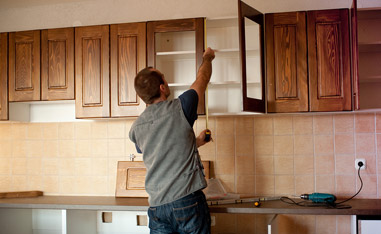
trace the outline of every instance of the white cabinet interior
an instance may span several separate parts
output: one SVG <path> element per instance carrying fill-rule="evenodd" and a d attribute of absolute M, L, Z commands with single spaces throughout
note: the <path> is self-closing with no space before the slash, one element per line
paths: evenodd
<path fill-rule="evenodd" d="M 208 89 L 208 95 L 206 96 L 210 115 L 221 115 L 242 114 L 242 108 L 241 66 L 239 52 L 239 47 L 238 18 L 225 18 L 223 19 L 210 19 L 206 20 L 206 40 L 205 44 L 215 50 L 216 57 L 213 63 L 213 70 L 211 79 Z M 184 32 L 168 32 L 155 34 L 156 58 L 156 68 L 164 74 L 171 90 L 171 94 L 170 98 L 175 98 L 188 89 L 195 79 L 196 73 L 195 44 L 195 31 L 186 31 Z M 256 97 L 261 96 L 262 85 L 260 81 L 260 64 L 258 25 L 246 25 L 247 37 L 257 39 L 246 41 L 247 52 L 246 61 L 248 69 L 248 93 L 252 96 Z"/>
<path fill-rule="evenodd" d="M 381 23 L 381 10 L 363 10 L 358 12 L 358 35 L 359 57 L 359 89 L 360 109 L 364 109 L 381 108 L 381 91 L 381 49 L 381 31 L 379 30 Z"/>

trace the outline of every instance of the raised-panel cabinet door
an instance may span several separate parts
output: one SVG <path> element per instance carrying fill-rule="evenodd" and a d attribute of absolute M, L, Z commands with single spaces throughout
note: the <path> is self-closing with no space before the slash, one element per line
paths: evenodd
<path fill-rule="evenodd" d="M 12 32 L 9 36 L 9 101 L 33 101 L 40 100 L 40 31 L 25 31 L 23 32 Z"/>
<path fill-rule="evenodd" d="M 334 111 L 351 110 L 352 105 L 351 100 L 350 49 L 349 43 L 350 39 L 349 32 L 349 20 L 348 9 L 334 10 L 312 11 L 308 12 L 307 18 L 308 42 L 308 59 L 310 84 L 309 87 L 311 111 Z"/>
<path fill-rule="evenodd" d="M 288 13 L 284 13 L 266 14 L 266 59 L 268 98 L 268 112 L 301 112 L 308 111 L 308 88 L 307 65 L 307 49 L 306 26 L 306 16 L 305 12 L 292 12 Z"/>
<path fill-rule="evenodd" d="M 6 33 L 0 33 L 0 120 L 8 120 L 9 116 L 8 107 L 8 54 L 8 34 Z"/>
<path fill-rule="evenodd" d="M 111 78 L 111 117 L 139 116 L 145 109 L 146 105 L 138 96 L 134 88 L 134 79 L 137 73 L 146 66 L 146 23 L 133 23 L 129 24 L 110 25 L 111 62 L 110 66 Z"/>
<path fill-rule="evenodd" d="M 43 30 L 41 34 L 41 100 L 74 100 L 74 28 L 63 28 L 61 29 L 55 29 Z"/>
<path fill-rule="evenodd" d="M 75 29 L 75 73 L 76 95 L 76 118 L 110 117 L 109 94 L 109 26 L 91 26 L 89 27 L 81 27 Z"/>

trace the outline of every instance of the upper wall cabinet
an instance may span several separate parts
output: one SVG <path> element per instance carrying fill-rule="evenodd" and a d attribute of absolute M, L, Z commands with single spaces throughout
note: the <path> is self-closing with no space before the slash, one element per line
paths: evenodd
<path fill-rule="evenodd" d="M 8 107 L 8 52 L 7 54 L 8 48 L 8 34 L 6 33 L 0 33 L 0 120 L 8 120 L 9 116 Z"/>
<path fill-rule="evenodd" d="M 195 19 L 190 19 L 170 20 L 147 22 L 147 66 L 151 66 L 161 71 L 165 76 L 171 91 L 171 97 L 177 97 L 182 93 L 189 88 L 196 78 L 198 69 L 201 65 L 203 59 L 204 43 L 204 18 L 197 18 Z M 198 114 L 205 114 L 205 97 L 199 97 Z"/>
<path fill-rule="evenodd" d="M 268 112 L 291 112 L 314 111 L 340 111 L 352 109 L 350 51 L 349 38 L 349 20 L 348 9 L 332 10 L 266 14 L 266 55 L 268 98 Z"/>
<path fill-rule="evenodd" d="M 41 100 L 74 100 L 74 28 L 63 28 L 61 29 L 56 29 L 42 30 L 41 35 Z"/>
<path fill-rule="evenodd" d="M 64 28 L 62 29 L 53 29 L 38 31 L 13 32 L 9 34 L 9 102 L 26 101 L 53 100 L 74 100 L 74 28 Z"/>
<path fill-rule="evenodd" d="M 137 73 L 146 66 L 146 23 L 133 23 L 127 24 L 110 25 L 110 32 L 111 54 L 111 70 L 111 117 L 138 116 L 144 111 L 146 105 L 138 96 L 134 88 L 134 79 Z"/>
<path fill-rule="evenodd" d="M 13 32 L 9 34 L 9 101 L 35 101 L 40 100 L 40 31 L 26 31 L 24 32 Z"/>
<path fill-rule="evenodd" d="M 100 26 L 80 27 L 75 29 L 75 72 L 76 94 L 76 118 L 102 117 L 110 117 L 109 92 L 109 84 L 110 80 L 109 75 L 109 25 L 104 26 Z"/>
<path fill-rule="evenodd" d="M 146 66 L 146 23 L 133 23 L 129 24 L 120 24 L 108 26 L 96 26 L 76 28 L 76 34 L 75 38 L 76 48 L 75 54 L 76 60 L 76 118 L 97 118 L 118 117 L 137 116 L 144 111 L 146 105 L 137 95 L 134 88 L 134 79 L 137 73 Z"/>

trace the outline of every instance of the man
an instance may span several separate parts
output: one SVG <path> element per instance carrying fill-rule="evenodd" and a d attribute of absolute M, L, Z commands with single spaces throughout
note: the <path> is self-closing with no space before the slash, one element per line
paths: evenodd
<path fill-rule="evenodd" d="M 197 111 L 198 99 L 203 95 L 210 80 L 212 69 L 212 61 L 215 57 L 213 49 L 208 48 L 203 55 L 203 62 L 198 71 L 196 79 L 189 89 L 176 99 L 167 101 L 170 92 L 167 81 L 161 72 L 151 67 L 146 68 L 139 72 L 135 78 L 135 89 L 140 98 L 147 104 L 147 108 L 133 124 L 129 133 L 129 137 L 136 145 L 137 149 L 143 153 L 143 160 L 147 170 L 145 185 L 149 198 L 150 207 L 148 211 L 149 219 L 149 227 L 152 233 L 210 233 L 210 215 L 205 196 L 202 191 L 207 185 L 203 172 L 203 168 L 197 148 L 205 144 L 205 130 L 196 138 L 193 128 L 193 124 L 197 118 Z"/>

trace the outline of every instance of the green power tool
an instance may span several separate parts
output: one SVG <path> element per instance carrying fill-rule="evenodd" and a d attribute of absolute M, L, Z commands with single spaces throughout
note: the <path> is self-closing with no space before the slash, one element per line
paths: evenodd
<path fill-rule="evenodd" d="M 313 193 L 311 194 L 302 194 L 300 197 L 301 199 L 310 200 L 315 203 L 333 203 L 336 201 L 336 197 L 332 194 L 322 193 Z"/>

